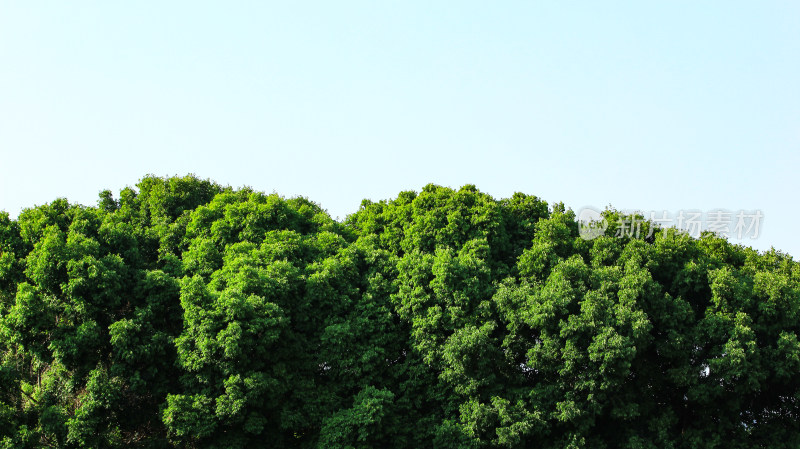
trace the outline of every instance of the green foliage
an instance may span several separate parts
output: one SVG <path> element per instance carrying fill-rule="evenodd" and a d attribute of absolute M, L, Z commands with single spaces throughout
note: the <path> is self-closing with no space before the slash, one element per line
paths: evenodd
<path fill-rule="evenodd" d="M 192 176 L 168 178 L 149 176 L 115 196 L 109 189 L 100 193 L 97 207 L 78 206 L 62 199 L 26 210 L 16 220 L 0 213 L 0 447 L 250 448 L 266 446 L 293 448 L 707 448 L 799 447 L 800 431 L 800 264 L 779 251 L 760 253 L 707 233 L 697 240 L 672 229 L 643 227 L 645 238 L 615 236 L 616 211 L 604 212 L 611 225 L 598 239 L 582 240 L 573 212 L 520 193 L 499 201 L 469 185 L 456 190 L 434 185 L 381 202 L 366 201 L 341 224 L 331 219 L 319 206 L 307 200 L 226 187 Z"/>

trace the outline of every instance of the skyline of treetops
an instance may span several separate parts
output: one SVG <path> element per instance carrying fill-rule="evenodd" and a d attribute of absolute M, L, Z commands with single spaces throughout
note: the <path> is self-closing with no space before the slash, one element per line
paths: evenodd
<path fill-rule="evenodd" d="M 757 251 L 706 231 L 697 236 L 611 209 L 601 212 L 605 227 L 588 239 L 574 211 L 521 192 L 498 200 L 470 185 L 456 189 L 430 184 L 383 201 L 364 200 L 358 209 L 339 222 L 311 200 L 224 186 L 192 175 L 166 178 L 147 176 L 116 194 L 103 189 L 95 206 L 74 205 L 62 198 L 23 211 L 16 220 L 0 211 L 0 448 L 119 448 L 374 448 L 796 448 L 800 440 L 800 265 L 781 250 Z M 635 218 L 642 233 L 621 232 L 620 225 Z"/>

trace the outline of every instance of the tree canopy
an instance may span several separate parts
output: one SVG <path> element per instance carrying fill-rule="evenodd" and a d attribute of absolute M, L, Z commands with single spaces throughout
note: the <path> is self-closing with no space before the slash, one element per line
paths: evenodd
<path fill-rule="evenodd" d="M 16 220 L 0 213 L 0 447 L 13 448 L 432 448 L 797 448 L 800 442 L 800 265 L 781 251 L 757 252 L 707 232 L 697 239 L 677 230 L 657 228 L 646 237 L 615 236 L 612 228 L 593 240 L 581 239 L 574 212 L 521 192 L 500 201 L 469 185 L 456 190 L 432 184 L 381 202 L 364 201 L 358 210 L 339 223 L 312 201 L 222 186 L 193 176 L 166 178 L 150 176 L 117 194 L 103 190 L 96 206 L 75 205 L 64 199 L 24 210 Z"/>

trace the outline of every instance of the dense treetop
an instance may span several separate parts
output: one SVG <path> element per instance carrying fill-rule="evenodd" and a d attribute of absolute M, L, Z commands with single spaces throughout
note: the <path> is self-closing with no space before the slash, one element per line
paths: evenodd
<path fill-rule="evenodd" d="M 182 178 L 147 177 L 116 195 L 103 190 L 96 207 L 77 206 L 63 199 L 25 210 L 15 221 L 0 213 L 0 447 L 285 448 L 768 448 L 800 447 L 800 265 L 779 251 L 760 253 L 707 233 L 697 240 L 673 229 L 656 229 L 648 238 L 614 237 L 613 228 L 594 240 L 581 239 L 573 212 L 522 193 L 499 201 L 469 185 L 457 190 L 433 185 L 380 202 L 366 202 L 343 222 L 333 221 L 321 207 L 307 200 L 226 187 L 188 175 Z"/>

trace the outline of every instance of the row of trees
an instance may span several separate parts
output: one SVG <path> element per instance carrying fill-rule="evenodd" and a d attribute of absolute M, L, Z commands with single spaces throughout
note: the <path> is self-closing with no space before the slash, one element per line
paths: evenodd
<path fill-rule="evenodd" d="M 1 447 L 284 448 L 739 448 L 800 446 L 800 266 L 785 254 L 741 248 L 709 233 L 696 240 L 679 231 L 658 229 L 649 239 L 615 238 L 613 229 L 591 241 L 580 239 L 574 213 L 523 193 L 499 201 L 469 185 L 457 190 L 428 184 L 421 192 L 402 192 L 393 201 L 365 202 L 343 222 L 334 221 L 312 201 L 225 187 L 189 175 L 181 178 L 148 177 L 117 195 L 104 190 L 96 207 L 75 206 L 62 199 L 24 211 L 16 221 L 0 214 L 0 443 Z M 607 211 L 611 223 L 619 214 Z"/>

